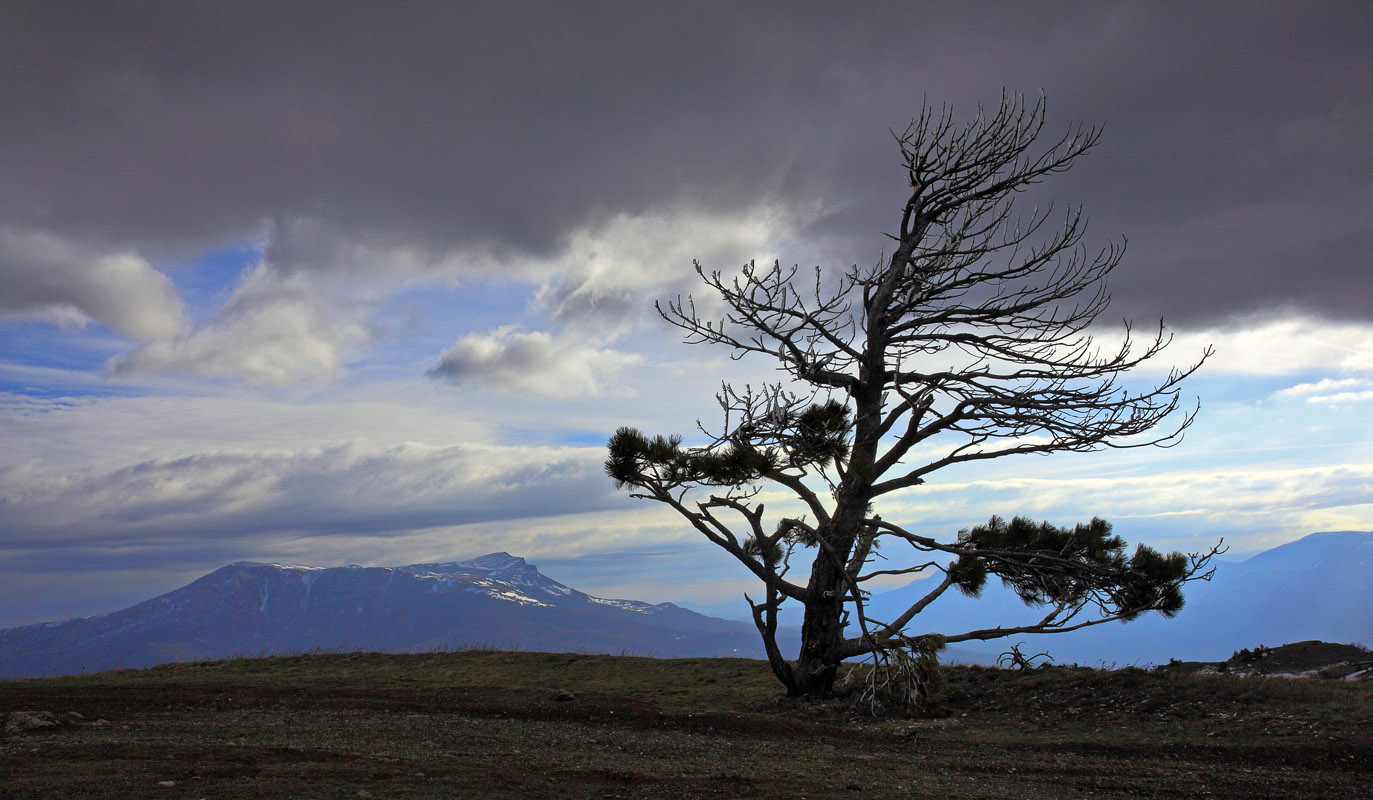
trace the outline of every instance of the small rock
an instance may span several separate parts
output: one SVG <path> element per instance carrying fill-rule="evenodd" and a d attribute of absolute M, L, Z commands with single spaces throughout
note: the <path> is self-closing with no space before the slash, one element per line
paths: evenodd
<path fill-rule="evenodd" d="M 85 719 L 84 715 L 76 711 L 70 711 L 66 713 L 68 717 L 76 721 L 82 721 Z"/>
<path fill-rule="evenodd" d="M 553 699 L 554 701 L 561 702 L 572 701 L 576 699 L 575 695 L 573 693 L 565 691 L 559 691 L 554 694 Z"/>
<path fill-rule="evenodd" d="M 4 734 L 11 735 L 25 732 L 72 725 L 74 721 L 65 717 L 58 717 L 50 711 L 18 711 L 9 713 L 5 718 L 3 729 Z"/>
<path fill-rule="evenodd" d="M 158 787 L 174 787 L 176 784 L 176 782 L 171 780 L 164 780 L 157 783 Z"/>
<path fill-rule="evenodd" d="M 360 790 L 356 796 L 359 800 L 368 800 L 374 796 L 371 793 L 365 790 Z"/>

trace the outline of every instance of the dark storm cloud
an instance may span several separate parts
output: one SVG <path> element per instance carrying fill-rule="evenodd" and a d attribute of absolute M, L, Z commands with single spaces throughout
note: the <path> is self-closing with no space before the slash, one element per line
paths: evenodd
<path fill-rule="evenodd" d="M 970 115 L 975 101 L 995 102 L 1001 88 L 1049 94 L 1051 131 L 1077 120 L 1108 123 L 1102 148 L 1046 188 L 1046 195 L 1087 205 L 1094 240 L 1127 234 L 1132 247 L 1114 285 L 1122 312 L 1192 323 L 1282 304 L 1367 320 L 1373 308 L 1373 281 L 1368 280 L 1370 188 L 1370 7 L 1366 4 L 866 4 L 427 4 L 10 3 L 0 26 L 0 226 L 126 247 L 156 259 L 242 238 L 265 221 L 287 231 L 296 219 L 322 220 L 322 228 L 434 249 L 477 245 L 515 254 L 547 254 L 575 227 L 605 216 L 691 203 L 718 212 L 771 202 L 830 208 L 810 231 L 832 251 L 787 254 L 789 261 L 870 261 L 894 223 L 902 188 L 887 127 L 902 127 L 927 97 Z M 314 263 L 285 236 L 273 243 L 276 264 Z"/>

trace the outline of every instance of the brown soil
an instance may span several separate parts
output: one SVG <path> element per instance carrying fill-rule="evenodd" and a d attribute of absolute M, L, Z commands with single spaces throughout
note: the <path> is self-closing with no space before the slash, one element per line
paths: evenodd
<path fill-rule="evenodd" d="M 1231 797 L 1325 798 L 1373 796 L 1373 684 L 1059 668 L 1020 672 L 981 668 L 946 669 L 942 701 L 945 717 L 874 719 L 848 702 L 804 703 L 780 700 L 764 663 L 729 659 L 661 661 L 600 656 L 477 652 L 421 655 L 322 655 L 182 665 L 81 677 L 0 683 L 0 714 L 18 710 L 79 711 L 85 719 L 76 725 L 0 738 L 0 797 L 61 798 L 766 798 L 938 797 L 942 798 Z"/>

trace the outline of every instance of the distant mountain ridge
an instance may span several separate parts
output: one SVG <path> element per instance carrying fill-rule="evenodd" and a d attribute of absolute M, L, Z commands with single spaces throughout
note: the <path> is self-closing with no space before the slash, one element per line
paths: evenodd
<path fill-rule="evenodd" d="M 546 577 L 522 558 L 502 552 L 470 560 L 391 567 L 321 567 L 243 562 L 228 565 L 172 592 L 111 614 L 0 629 L 0 678 L 65 674 L 166 662 L 300 651 L 404 651 L 487 646 L 530 650 L 629 653 L 662 656 L 764 656 L 752 623 L 702 614 L 671 604 L 597 598 Z M 1213 581 L 1188 584 L 1186 605 L 1175 620 L 1150 614 L 1127 624 L 1113 623 L 1069 634 L 1019 637 L 951 648 L 945 659 L 987 664 L 1018 640 L 1033 652 L 1048 651 L 1060 662 L 1131 664 L 1225 660 L 1235 650 L 1317 639 L 1329 642 L 1373 644 L 1373 532 L 1319 532 L 1236 562 L 1218 562 Z M 1038 616 L 993 579 L 977 600 L 950 593 L 917 617 L 910 632 L 956 632 L 975 628 L 1014 625 Z M 871 597 L 870 610 L 875 618 L 890 618 L 924 592 L 924 580 Z M 794 653 L 796 630 L 784 632 L 786 653 Z M 784 617 L 783 626 L 800 624 L 799 615 Z"/>
<path fill-rule="evenodd" d="M 119 611 L 97 616 L 0 629 L 0 678 L 68 674 L 175 661 L 303 651 L 387 651 L 426 650 L 486 645 L 516 649 L 632 653 L 663 656 L 760 655 L 759 637 L 751 624 L 707 617 L 669 603 L 655 604 L 594 597 L 546 577 L 524 559 L 501 552 L 470 560 L 391 567 L 322 567 L 244 562 L 227 565 L 177 590 Z"/>

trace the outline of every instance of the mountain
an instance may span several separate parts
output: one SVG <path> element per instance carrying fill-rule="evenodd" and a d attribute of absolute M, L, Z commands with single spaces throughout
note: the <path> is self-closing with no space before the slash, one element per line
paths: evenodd
<path fill-rule="evenodd" d="M 114 613 L 0 630 L 0 675 L 7 678 L 78 673 L 125 667 L 142 667 L 164 662 L 304 651 L 399 651 L 488 646 L 512 649 L 628 653 L 659 656 L 761 656 L 760 640 L 752 624 L 711 618 L 668 603 L 657 604 L 593 597 L 548 578 L 523 559 L 500 552 L 469 561 L 385 568 L 352 566 L 329 568 L 243 562 L 227 565 L 175 591 Z"/>
<path fill-rule="evenodd" d="M 1235 563 L 1220 561 L 1210 582 L 1192 582 L 1185 591 L 1186 605 L 1174 619 L 1151 613 L 1129 623 L 1110 623 L 1071 633 L 1015 637 L 983 643 L 963 643 L 965 647 L 1001 653 L 1020 640 L 1028 652 L 1048 652 L 1059 662 L 1126 664 L 1165 663 L 1168 659 L 1222 661 L 1239 649 L 1311 640 L 1345 643 L 1373 643 L 1373 532 L 1329 532 L 1313 534 Z M 992 578 L 980 598 L 974 599 L 949 592 L 920 615 L 910 632 L 936 631 L 948 633 L 1000 625 L 1005 627 L 1032 622 L 1038 615 Z M 871 613 L 878 618 L 891 618 L 921 595 L 926 581 L 917 581 L 902 588 L 873 596 Z"/>
<path fill-rule="evenodd" d="M 469 561 L 386 568 L 354 566 L 327 568 L 241 562 L 224 567 L 176 591 L 111 614 L 0 630 L 0 677 L 67 674 L 166 662 L 301 651 L 403 651 L 481 646 L 548 651 L 625 652 L 657 656 L 724 655 L 762 657 L 759 637 L 751 623 L 708 616 L 669 603 L 653 604 L 593 597 L 548 578 L 523 559 L 500 552 Z M 1076 632 L 963 644 L 945 655 L 945 660 L 987 664 L 1018 641 L 1028 654 L 1047 651 L 1060 663 L 1127 664 L 1225 660 L 1236 650 L 1310 640 L 1373 644 L 1373 532 L 1317 533 L 1238 562 L 1218 562 L 1213 580 L 1189 584 L 1186 605 L 1174 620 L 1151 614 L 1129 623 L 1112 623 Z M 978 600 L 950 592 L 919 616 L 909 632 L 950 632 L 1031 622 L 1037 615 L 993 578 Z M 870 614 L 890 619 L 925 592 L 926 580 L 871 597 Z M 796 630 L 784 631 L 783 652 L 795 653 Z M 783 625 L 798 625 L 800 616 L 788 617 Z"/>

